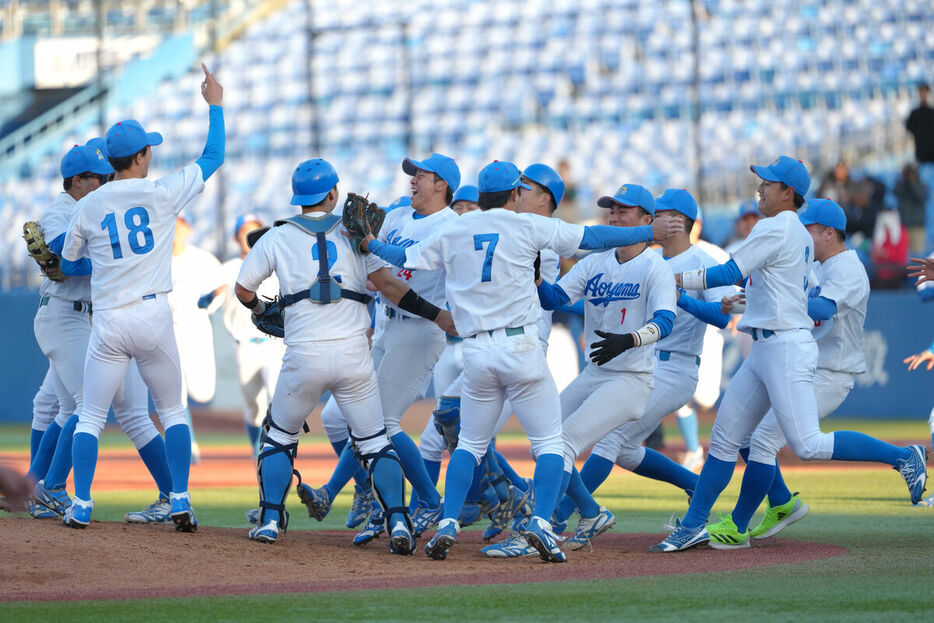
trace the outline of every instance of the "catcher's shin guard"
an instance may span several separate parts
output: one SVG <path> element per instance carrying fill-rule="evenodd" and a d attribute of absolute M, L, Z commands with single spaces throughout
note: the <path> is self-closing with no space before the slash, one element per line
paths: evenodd
<path fill-rule="evenodd" d="M 452 452 L 456 447 L 459 434 L 460 424 L 460 397 L 455 397 L 441 396 L 436 407 L 432 414 L 435 420 L 435 427 L 442 435 L 448 448 Z"/>
<path fill-rule="evenodd" d="M 384 521 L 387 533 L 391 533 L 392 529 L 391 518 L 393 514 L 402 514 L 410 534 L 414 529 L 408 510 L 404 503 L 405 497 L 405 478 L 401 462 L 390 443 L 386 445 L 376 453 L 360 454 L 357 442 L 375 438 L 386 434 L 386 428 L 368 438 L 356 438 L 351 433 L 350 440 L 355 455 L 368 472 L 371 486 L 374 492 L 374 496 L 384 515 Z M 399 490 L 398 499 L 387 499 L 386 488 L 391 487 L 391 483 L 385 481 L 386 477 L 395 478 L 394 474 L 376 474 L 377 465 L 384 460 L 395 462 L 398 466 Z"/>
<path fill-rule="evenodd" d="M 273 422 L 270 408 L 264 421 L 259 442 L 261 451 L 257 459 L 257 475 L 260 499 L 259 504 L 261 511 L 259 523 L 260 527 L 265 524 L 266 509 L 280 512 L 279 529 L 285 534 L 289 520 L 289 514 L 285 508 L 285 501 L 291 487 L 293 474 L 298 480 L 298 484 L 302 483 L 301 475 L 294 467 L 294 462 L 296 458 L 298 442 L 287 444 L 282 444 L 270 438 L 268 434 L 270 427 L 290 435 L 298 434 L 285 430 Z M 280 501 L 267 500 L 262 477 L 263 463 L 266 458 L 277 453 L 285 453 L 289 460 L 291 469 L 288 483 L 284 489 Z M 265 445 L 273 446 L 270 448 L 263 449 Z"/>

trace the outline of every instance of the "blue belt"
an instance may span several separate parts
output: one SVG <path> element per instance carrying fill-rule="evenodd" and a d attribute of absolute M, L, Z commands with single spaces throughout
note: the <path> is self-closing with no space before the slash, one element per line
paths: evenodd
<path fill-rule="evenodd" d="M 447 334 L 445 334 L 446 339 L 448 343 L 457 343 L 462 342 L 464 338 L 458 336 L 454 336 Z"/>
<path fill-rule="evenodd" d="M 76 301 L 65 301 L 71 303 L 75 312 L 86 312 L 90 315 L 92 312 L 92 302 Z M 40 299 L 39 307 L 46 306 L 50 303 L 50 296 L 43 296 Z"/>
<path fill-rule="evenodd" d="M 774 335 L 775 333 L 774 331 L 766 329 L 759 329 L 753 328 L 751 330 L 751 334 L 754 341 L 758 341 L 760 338 L 760 331 L 761 333 L 761 339 L 766 339 Z"/>
<path fill-rule="evenodd" d="M 520 335 L 525 334 L 524 327 L 508 327 L 504 329 L 504 332 L 507 337 L 511 337 L 516 335 Z M 496 330 L 488 330 L 487 333 L 492 337 Z M 472 335 L 466 337 L 470 338 L 475 338 L 477 334 Z"/>
<path fill-rule="evenodd" d="M 153 294 L 149 294 L 142 297 L 141 296 L 141 300 L 152 300 L 156 298 L 156 294 L 154 292 Z"/>
<path fill-rule="evenodd" d="M 668 361 L 670 358 L 672 353 L 669 351 L 658 351 L 658 358 L 662 361 Z M 700 356 L 695 356 L 695 364 L 699 366 L 701 360 Z"/>

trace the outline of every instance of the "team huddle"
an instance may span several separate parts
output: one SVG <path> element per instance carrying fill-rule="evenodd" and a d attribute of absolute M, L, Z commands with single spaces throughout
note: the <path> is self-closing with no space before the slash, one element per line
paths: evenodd
<path fill-rule="evenodd" d="M 434 530 L 423 549 L 430 558 L 446 559 L 463 526 L 485 520 L 483 555 L 495 558 L 538 556 L 549 562 L 565 562 L 567 551 L 588 547 L 617 520 L 593 495 L 615 465 L 685 490 L 690 508 L 652 552 L 676 552 L 705 543 L 724 549 L 749 547 L 751 539 L 767 539 L 806 515 L 809 506 L 785 485 L 775 457 L 787 443 L 799 458 L 889 463 L 904 478 L 915 505 L 924 492 L 926 451 L 921 445 L 898 447 L 857 432 L 822 433 L 818 421 L 841 405 L 865 366 L 860 344 L 870 285 L 861 261 L 843 244 L 847 217 L 833 200 L 804 200 L 811 180 L 802 162 L 785 156 L 750 171 L 760 179 L 757 225 L 723 264 L 690 241 L 699 205 L 686 189 L 666 189 L 660 196 L 629 182 L 596 203 L 608 216 L 607 225 L 580 226 L 555 217 L 566 191 L 563 179 L 547 164 L 494 161 L 480 170 L 476 185 L 463 184 L 455 159 L 435 153 L 401 162 L 412 192 L 384 210 L 351 193 L 341 205 L 336 169 L 320 157 L 299 163 L 292 176 L 291 204 L 301 211 L 266 228 L 254 215 L 241 215 L 234 230 L 243 254 L 223 266 L 224 281 L 199 294 L 197 308 L 223 307 L 224 322 L 234 337 L 248 433 L 256 449 L 259 508 L 248 511 L 249 539 L 271 545 L 285 536 L 290 518 L 285 506 L 293 481 L 310 516 L 322 521 L 339 492 L 353 479 L 355 495 L 346 526 L 362 528 L 352 540 L 361 546 L 387 533 L 392 554 L 414 554 L 419 536 Z M 125 515 L 131 523 L 173 523 L 180 532 L 198 529 L 188 484 L 193 442 L 180 354 L 191 340 L 172 326 L 180 312 L 169 301 L 176 221 L 225 158 L 222 88 L 206 67 L 202 90 L 210 120 L 205 148 L 197 162 L 156 181 L 145 180 L 159 135 L 128 119 L 62 158 L 64 190 L 39 219 L 39 228 L 53 255 L 40 260 L 44 275 L 34 333 L 51 366 L 35 398 L 30 473 L 37 483 L 29 511 L 80 529 L 89 525 L 93 508 L 91 492 L 100 436 L 110 407 L 150 472 L 159 493 L 149 508 Z M 725 328 L 734 314 L 753 344 L 726 391 L 712 431 L 709 454 L 699 475 L 642 444 L 667 414 L 681 410 L 694 396 L 706 328 Z M 587 365 L 560 394 L 545 361 L 554 309 L 583 314 Z M 303 482 L 294 464 L 305 421 L 325 392 L 331 392 L 321 420 L 338 459 L 331 479 L 319 487 Z M 496 447 L 495 436 L 514 413 L 527 435 L 535 465 L 532 479 L 520 477 Z M 439 398 L 418 446 L 401 427 L 402 416 L 432 380 Z M 708 524 L 709 512 L 734 473 L 738 454 L 747 464 L 734 512 Z M 165 432 L 162 437 L 148 416 L 147 387 Z M 759 526 L 748 525 L 764 498 L 768 508 Z M 560 538 L 574 512 L 580 516 L 573 536 Z M 437 485 L 444 453 L 449 454 L 442 496 Z M 561 258 L 581 258 L 566 274 L 558 275 Z M 70 498 L 64 486 L 73 467 L 75 490 Z M 579 471 L 576 459 L 593 449 Z"/>

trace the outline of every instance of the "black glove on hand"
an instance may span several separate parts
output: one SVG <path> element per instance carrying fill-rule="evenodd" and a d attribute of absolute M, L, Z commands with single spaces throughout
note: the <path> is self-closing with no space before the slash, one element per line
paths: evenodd
<path fill-rule="evenodd" d="M 538 281 L 541 276 L 540 272 L 541 264 L 541 255 L 539 251 L 533 264 L 534 272 L 534 281 Z"/>
<path fill-rule="evenodd" d="M 592 351 L 589 358 L 597 365 L 601 366 L 627 350 L 635 346 L 635 336 L 631 333 L 622 334 L 610 333 L 597 330 L 596 335 L 605 339 L 590 344 Z"/>

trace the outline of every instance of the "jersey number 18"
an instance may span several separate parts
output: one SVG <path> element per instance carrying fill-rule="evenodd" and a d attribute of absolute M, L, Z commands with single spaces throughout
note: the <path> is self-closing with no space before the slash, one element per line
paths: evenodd
<path fill-rule="evenodd" d="M 139 255 L 147 253 L 153 249 L 154 245 L 153 231 L 148 227 L 150 220 L 149 214 L 145 208 L 137 206 L 127 211 L 124 217 L 124 223 L 126 227 L 129 246 L 133 253 Z M 114 259 L 121 259 L 123 255 L 117 225 L 115 213 L 108 213 L 101 223 L 102 230 L 108 232 Z M 142 235 L 142 242 L 139 241 Z"/>

